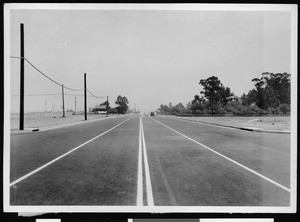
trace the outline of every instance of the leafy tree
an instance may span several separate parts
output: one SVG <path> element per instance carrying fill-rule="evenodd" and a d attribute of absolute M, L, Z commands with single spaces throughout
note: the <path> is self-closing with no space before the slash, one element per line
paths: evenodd
<path fill-rule="evenodd" d="M 280 89 L 278 93 L 279 94 L 279 98 L 280 103 L 285 103 L 289 105 L 290 105 L 291 89 L 291 81 L 290 79 L 291 75 L 285 72 L 285 73 L 282 74 L 278 73 L 275 75 L 279 76 L 280 80 Z"/>
<path fill-rule="evenodd" d="M 258 107 L 266 110 L 270 108 L 275 109 L 279 104 L 283 103 L 290 104 L 290 74 L 286 73 L 276 73 L 276 74 L 268 72 L 263 72 L 261 78 L 255 78 L 251 81 L 255 82 L 256 92 L 256 103 Z"/>
<path fill-rule="evenodd" d="M 278 97 L 276 93 L 276 91 L 274 91 L 271 87 L 267 86 L 264 90 L 264 99 L 265 109 L 274 108 L 279 107 L 277 106 L 281 103 L 280 102 L 277 98 Z"/>
<path fill-rule="evenodd" d="M 241 99 L 241 104 L 245 106 L 249 105 L 248 104 L 248 99 L 246 94 L 244 93 L 243 93 L 240 99 Z"/>
<path fill-rule="evenodd" d="M 274 74 L 269 72 L 266 72 L 262 73 L 262 75 L 264 77 L 260 78 L 264 80 L 266 85 L 266 89 L 269 88 L 269 89 L 279 102 L 279 103 L 283 103 L 290 104 L 290 74 L 286 73 L 278 73 Z"/>
<path fill-rule="evenodd" d="M 199 92 L 202 94 L 204 94 L 204 96 L 208 101 L 207 107 L 210 109 L 212 117 L 217 111 L 218 109 L 218 104 L 221 99 L 221 90 L 222 85 L 218 77 L 213 76 L 206 79 L 201 79 L 199 83 L 199 84 L 203 86 L 203 91 Z"/>
<path fill-rule="evenodd" d="M 187 108 L 188 111 L 193 114 L 197 114 L 205 110 L 205 100 L 204 98 L 199 96 L 200 95 L 195 95 L 193 100 L 190 102 L 188 107 Z"/>
<path fill-rule="evenodd" d="M 253 80 L 251 81 L 255 83 L 256 91 L 256 101 L 255 101 L 257 106 L 262 109 L 266 108 L 265 107 L 264 98 L 264 90 L 263 88 L 265 84 L 263 80 L 262 79 L 254 78 L 255 79 L 251 79 Z"/>
<path fill-rule="evenodd" d="M 115 104 L 119 105 L 118 106 L 117 109 L 118 113 L 124 114 L 126 113 L 128 109 L 128 105 L 127 104 L 129 103 L 127 98 L 124 96 L 123 98 L 120 94 L 117 98 L 117 101 L 116 99 Z"/>
<path fill-rule="evenodd" d="M 192 103 L 190 102 L 189 101 L 186 105 L 186 112 L 187 114 L 191 114 L 192 113 L 191 106 L 192 108 Z"/>
<path fill-rule="evenodd" d="M 201 100 L 199 95 L 195 95 L 194 98 L 191 103 L 193 104 L 199 102 Z"/>
<path fill-rule="evenodd" d="M 227 113 L 229 113 L 235 115 L 242 116 L 246 115 L 245 105 L 244 107 L 240 102 L 234 101 L 232 101 L 227 104 L 225 109 Z"/>
<path fill-rule="evenodd" d="M 229 87 L 227 87 L 225 88 L 222 84 L 221 88 L 220 93 L 221 100 L 223 107 L 226 107 L 227 103 L 233 100 L 234 99 L 234 95 L 231 91 Z"/>
<path fill-rule="evenodd" d="M 177 114 L 184 114 L 186 111 L 185 107 L 182 103 L 178 103 L 180 104 L 175 105 L 172 110 L 172 113 Z"/>
<path fill-rule="evenodd" d="M 253 89 L 249 91 L 247 95 L 245 94 L 244 93 L 241 97 L 241 103 L 244 105 L 248 106 L 254 104 L 255 104 L 255 103 L 257 99 L 257 91 L 254 89 Z"/>
<path fill-rule="evenodd" d="M 199 95 L 195 95 L 193 100 L 191 102 L 192 104 L 199 103 L 204 104 L 205 102 L 205 98 L 202 96 L 201 98 Z"/>
<path fill-rule="evenodd" d="M 158 107 L 159 112 L 164 115 L 169 115 L 171 113 L 170 110 L 169 106 L 161 104 L 160 107 L 159 109 Z"/>
<path fill-rule="evenodd" d="M 170 104 L 169 102 L 169 106 L 161 104 L 160 107 L 161 108 L 158 108 L 159 113 L 164 115 L 168 115 L 173 114 L 171 115 L 185 114 L 187 112 L 187 108 L 181 103 L 176 104 L 178 105 L 172 106 L 171 102 Z"/>

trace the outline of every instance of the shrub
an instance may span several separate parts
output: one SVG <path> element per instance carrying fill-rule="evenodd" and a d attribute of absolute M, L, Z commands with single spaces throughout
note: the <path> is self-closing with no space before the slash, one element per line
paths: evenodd
<path fill-rule="evenodd" d="M 271 115 L 278 115 L 279 113 L 278 109 L 271 107 L 269 107 L 267 111 L 268 114 Z"/>
<path fill-rule="evenodd" d="M 228 103 L 225 108 L 225 110 L 227 114 L 231 114 L 239 116 L 245 116 L 246 114 L 246 110 L 244 106 L 240 103 L 236 101 L 231 101 L 233 102 Z"/>
<path fill-rule="evenodd" d="M 257 114 L 260 116 L 262 116 L 267 115 L 267 111 L 266 111 L 262 109 L 261 108 Z"/>
<path fill-rule="evenodd" d="M 266 110 L 261 109 L 255 105 L 247 106 L 241 104 L 241 103 L 235 101 L 228 103 L 225 109 L 225 110 L 227 114 L 231 114 L 237 116 L 252 116 L 265 115 L 269 112 L 264 111 Z"/>
<path fill-rule="evenodd" d="M 280 104 L 277 109 L 280 114 L 286 115 L 288 111 L 289 113 L 290 111 L 290 106 L 288 104 L 284 103 L 282 104 Z"/>

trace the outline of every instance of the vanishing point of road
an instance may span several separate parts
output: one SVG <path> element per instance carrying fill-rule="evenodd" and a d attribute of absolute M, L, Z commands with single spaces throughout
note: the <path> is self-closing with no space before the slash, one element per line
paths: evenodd
<path fill-rule="evenodd" d="M 49 130 L 11 135 L 10 162 L 10 205 L 50 205 L 143 206 L 290 206 L 290 137 L 286 134 L 251 132 L 187 121 L 179 118 L 157 116 L 153 117 L 138 115 L 131 115 L 105 119 Z"/>

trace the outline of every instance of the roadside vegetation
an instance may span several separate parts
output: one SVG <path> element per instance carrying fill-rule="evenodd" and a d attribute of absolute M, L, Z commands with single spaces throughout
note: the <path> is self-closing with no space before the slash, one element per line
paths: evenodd
<path fill-rule="evenodd" d="M 203 88 L 199 95 L 195 95 L 192 101 L 185 105 L 179 103 L 174 106 L 170 103 L 167 106 L 162 104 L 158 109 L 158 113 L 164 115 L 193 116 L 249 116 L 282 115 L 289 115 L 290 111 L 290 74 L 286 73 L 277 73 L 263 72 L 261 77 L 252 79 L 254 86 L 255 87 L 246 94 L 245 93 L 240 97 L 236 96 L 229 87 L 224 86 L 216 76 L 212 76 L 206 79 L 201 79 L 199 83 Z"/>

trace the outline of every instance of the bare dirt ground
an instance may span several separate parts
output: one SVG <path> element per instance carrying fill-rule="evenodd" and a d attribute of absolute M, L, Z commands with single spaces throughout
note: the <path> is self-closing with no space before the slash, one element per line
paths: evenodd
<path fill-rule="evenodd" d="M 24 116 L 24 128 L 38 128 L 43 127 L 52 126 L 77 122 L 84 121 L 84 114 L 72 115 L 72 112 L 66 112 L 65 115 L 67 117 L 62 117 L 62 112 L 41 112 L 39 113 L 26 113 Z M 10 117 L 10 129 L 14 131 L 19 129 L 19 114 L 11 114 Z M 105 118 L 107 116 L 104 114 L 90 114 L 87 116 L 87 120 L 97 119 L 101 118 Z"/>
<path fill-rule="evenodd" d="M 263 130 L 286 131 L 290 131 L 291 128 L 290 117 L 282 117 L 274 116 L 272 117 L 189 117 L 189 119 L 197 120 L 203 122 L 219 124 L 231 126 L 244 127 L 254 128 Z"/>
<path fill-rule="evenodd" d="M 247 127 L 264 130 L 286 131 L 290 131 L 291 127 L 291 123 L 290 117 L 281 117 L 276 116 L 272 117 L 185 117 L 187 118 L 196 121 L 232 126 L 241 127 Z M 39 113 L 29 113 L 25 114 L 24 119 L 24 128 L 34 128 L 47 127 L 84 121 L 84 114 L 72 115 L 72 112 L 66 112 L 66 117 L 62 117 L 62 112 L 41 112 Z M 19 129 L 19 114 L 11 114 L 10 119 L 10 129 L 14 131 Z M 103 118 L 107 116 L 104 114 L 89 114 L 87 118 L 89 120 Z"/>

